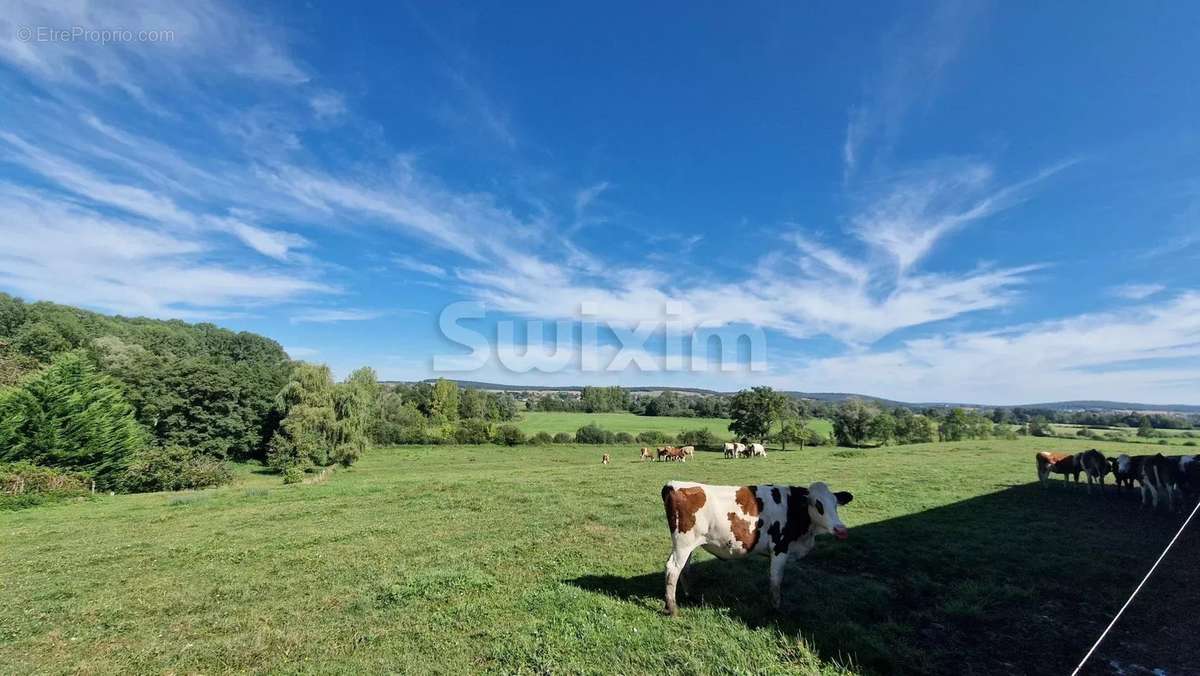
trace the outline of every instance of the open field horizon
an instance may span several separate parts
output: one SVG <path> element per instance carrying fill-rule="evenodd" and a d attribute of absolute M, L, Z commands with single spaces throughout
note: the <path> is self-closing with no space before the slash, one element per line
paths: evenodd
<path fill-rule="evenodd" d="M 1034 482 L 1033 452 L 1042 449 L 1136 451 L 1138 447 L 1087 440 L 1025 438 L 862 449 L 823 447 L 735 461 L 705 452 L 689 463 L 638 462 L 636 446 L 455 446 L 378 448 L 319 484 L 286 486 L 253 465 L 240 465 L 235 485 L 210 490 L 115 496 L 0 513 L 0 663 L 5 671 L 25 673 L 300 671 L 382 673 L 435 664 L 447 672 L 613 672 L 688 671 L 840 673 L 1064 673 L 1080 657 L 1178 525 L 1180 517 L 1143 511 L 1132 497 L 1088 495 L 1079 487 L 1040 489 Z M 658 490 L 670 478 L 729 484 L 826 482 L 856 496 L 841 512 L 852 534 L 844 544 L 823 537 L 812 556 L 788 566 L 782 612 L 773 613 L 766 602 L 766 561 L 722 562 L 699 552 L 679 619 L 661 617 L 662 566 L 670 547 Z M 1098 655 L 1178 669 L 1197 656 L 1172 618 L 1195 601 L 1195 592 L 1181 588 L 1164 603 L 1136 602 Z M 1200 538 L 1187 534 L 1141 598 L 1156 599 L 1192 575 L 1184 564 L 1200 553 Z M 1046 635 L 1058 636 L 1055 651 L 1010 651 Z M 1137 627 L 1164 626 L 1149 639 Z M 614 456 L 610 466 L 598 463 L 602 451 Z"/>
<path fill-rule="evenodd" d="M 550 433 L 567 432 L 573 434 L 582 426 L 593 424 L 613 433 L 624 432 L 636 435 L 641 432 L 655 431 L 674 436 L 685 430 L 707 429 L 720 440 L 732 440 L 735 436 L 728 428 L 730 419 L 718 418 L 668 416 L 643 416 L 625 412 L 603 413 L 557 412 L 533 412 L 522 412 L 520 418 L 516 423 L 520 429 L 528 435 L 544 432 Z M 826 437 L 832 432 L 832 422 L 821 418 L 813 418 L 806 422 L 808 428 Z"/>

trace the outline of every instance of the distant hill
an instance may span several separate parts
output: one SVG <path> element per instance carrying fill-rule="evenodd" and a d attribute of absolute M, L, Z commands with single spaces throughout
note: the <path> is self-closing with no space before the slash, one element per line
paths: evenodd
<path fill-rule="evenodd" d="M 836 403 L 849 399 L 857 399 L 873 402 L 881 406 L 918 409 L 931 408 L 952 408 L 957 407 L 987 409 L 1000 408 L 1007 409 L 1020 408 L 1062 411 L 1132 411 L 1154 413 L 1200 413 L 1200 405 L 1178 404 L 1163 405 L 1101 400 L 1078 400 L 1012 405 L 998 405 L 960 402 L 905 402 L 857 393 L 783 391 L 790 396 L 803 399 Z M 514 385 L 464 380 L 454 380 L 460 387 L 493 391 L 564 392 L 580 392 L 584 386 L 548 386 Z M 653 393 L 667 391 L 698 395 L 730 395 L 734 393 L 701 388 L 652 386 L 654 387 L 625 387 L 628 391 L 640 393 Z M 433 378 L 425 382 L 434 382 Z"/>

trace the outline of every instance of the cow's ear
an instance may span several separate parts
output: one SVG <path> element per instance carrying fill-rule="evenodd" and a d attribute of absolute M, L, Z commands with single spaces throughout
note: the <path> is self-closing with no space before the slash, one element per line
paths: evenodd
<path fill-rule="evenodd" d="M 849 503 L 853 500 L 853 496 L 850 492 L 844 491 L 835 492 L 835 496 L 839 505 L 844 505 Z"/>

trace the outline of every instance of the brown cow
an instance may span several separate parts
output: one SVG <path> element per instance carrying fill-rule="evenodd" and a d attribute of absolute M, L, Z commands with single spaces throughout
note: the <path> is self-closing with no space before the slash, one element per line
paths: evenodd
<path fill-rule="evenodd" d="M 610 463 L 610 455 L 606 453 L 602 455 L 602 465 L 606 465 Z"/>
<path fill-rule="evenodd" d="M 650 460 L 654 460 L 654 453 L 651 449 L 647 447 L 640 448 L 640 461 Z"/>
<path fill-rule="evenodd" d="M 1073 475 L 1077 484 L 1082 469 L 1076 461 L 1076 456 L 1072 454 L 1044 451 L 1036 454 L 1036 463 L 1038 477 L 1043 486 L 1047 486 L 1050 473 L 1056 473 L 1064 475 L 1064 482 L 1068 480 L 1068 475 Z"/>

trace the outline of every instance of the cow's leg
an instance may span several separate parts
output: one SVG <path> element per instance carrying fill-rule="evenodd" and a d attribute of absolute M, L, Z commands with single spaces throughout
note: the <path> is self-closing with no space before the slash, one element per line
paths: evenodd
<path fill-rule="evenodd" d="M 682 567 L 678 580 L 678 588 L 684 596 L 690 595 L 688 579 L 688 576 L 692 568 L 691 558 L 694 553 L 694 550 L 689 553 Z"/>
<path fill-rule="evenodd" d="M 676 587 L 680 576 L 694 549 L 698 546 L 699 542 L 676 543 L 673 550 L 666 563 L 665 584 L 665 613 L 671 615 L 677 615 L 676 598 Z"/>
<path fill-rule="evenodd" d="M 781 589 L 784 571 L 788 558 L 788 553 L 780 554 L 772 553 L 770 560 L 770 570 L 769 575 L 770 597 L 773 608 L 777 610 L 781 607 Z"/>

